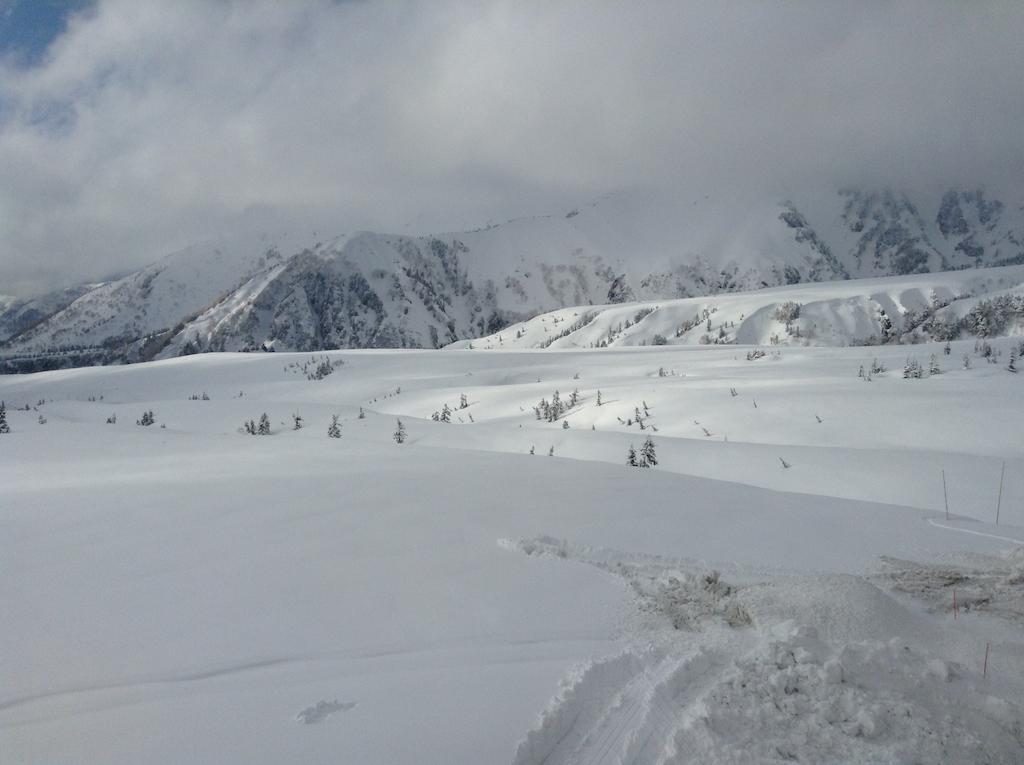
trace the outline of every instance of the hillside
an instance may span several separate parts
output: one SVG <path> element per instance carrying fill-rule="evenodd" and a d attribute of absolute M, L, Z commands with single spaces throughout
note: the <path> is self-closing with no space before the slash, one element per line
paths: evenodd
<path fill-rule="evenodd" d="M 593 348 L 646 345 L 822 345 L 826 346 L 871 345 L 1024 334 L 1024 265 L 997 268 L 789 286 L 742 293 L 722 293 L 708 297 L 614 305 L 579 306 L 550 312 L 479 339 L 452 344 L 452 348 Z"/>
<path fill-rule="evenodd" d="M 779 347 L 748 361 L 749 346 L 612 347 L 603 350 L 399 351 L 203 355 L 130 365 L 0 377 L 11 433 L 0 435 L 0 557 L 18 576 L 0 578 L 7 628 L 0 632 L 0 748 L 11 761 L 101 763 L 241 762 L 254 763 L 631 763 L 940 762 L 1014 764 L 1024 760 L 1024 644 L 1021 630 L 1024 534 L 1023 376 L 1006 369 L 1021 350 L 1020 338 L 994 338 L 989 357 L 971 341 L 867 348 Z M 626 453 L 652 438 L 655 467 L 628 467 Z M 900 372 L 909 354 L 935 371 L 905 380 Z M 268 436 L 247 436 L 242 425 L 267 413 Z M 336 414 L 341 438 L 327 437 Z M 400 418 L 407 439 L 393 439 Z M 135 424 L 151 410 L 153 426 Z"/>
<path fill-rule="evenodd" d="M 212 350 L 314 350 L 344 347 L 435 347 L 491 333 L 543 312 L 568 306 L 673 299 L 786 285 L 963 269 L 1019 262 L 1024 255 L 1024 211 L 975 191 L 955 191 L 917 204 L 906 194 L 845 190 L 835 194 L 750 205 L 707 197 L 683 200 L 641 191 L 622 192 L 557 215 L 518 219 L 476 231 L 423 236 L 401 236 L 364 232 L 306 244 L 295 238 L 244 238 L 193 247 L 119 280 L 94 289 L 47 318 L 9 338 L 0 352 L 10 370 L 77 364 L 132 361 Z"/>

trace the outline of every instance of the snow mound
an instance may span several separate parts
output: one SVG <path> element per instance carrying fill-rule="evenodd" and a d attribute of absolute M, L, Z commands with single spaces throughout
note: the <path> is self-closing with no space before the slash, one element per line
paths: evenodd
<path fill-rule="evenodd" d="M 900 762 L 966 762 L 1019 763 L 1024 740 L 1020 706 L 985 694 L 976 679 L 957 667 L 895 640 L 827 646 L 812 628 L 798 627 L 733 664 L 701 699 L 682 715 L 668 752 L 658 761 L 668 763 L 699 762 L 733 763 L 834 762 L 857 763 Z"/>
<path fill-rule="evenodd" d="M 979 678 L 958 666 L 907 645 L 902 640 L 826 643 L 813 627 L 786 622 L 771 629 L 751 648 L 743 641 L 733 642 L 731 657 L 720 637 L 714 649 L 702 644 L 679 653 L 656 648 L 644 653 L 630 651 L 574 668 L 515 754 L 514 765 L 573 763 L 629 763 L 633 764 L 841 762 L 846 763 L 960 762 L 1017 763 L 1024 748 L 1024 728 L 1019 705 L 985 693 Z"/>

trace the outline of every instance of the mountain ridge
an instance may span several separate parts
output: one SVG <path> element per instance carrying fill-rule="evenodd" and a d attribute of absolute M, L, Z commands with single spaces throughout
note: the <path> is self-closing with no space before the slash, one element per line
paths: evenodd
<path fill-rule="evenodd" d="M 19 370 L 85 363 L 115 363 L 207 351 L 270 350 L 316 350 L 347 347 L 441 347 L 457 341 L 488 335 L 539 314 L 568 306 L 684 298 L 801 283 L 954 270 L 1024 262 L 1024 210 L 987 196 L 984 190 L 950 189 L 929 209 L 901 191 L 844 189 L 832 194 L 747 205 L 704 197 L 689 200 L 636 191 L 611 194 L 564 213 L 516 219 L 472 231 L 416 236 L 361 231 L 304 246 L 266 238 L 225 239 L 179 251 L 129 275 L 87 291 L 26 328 L 7 333 L 0 355 Z"/>

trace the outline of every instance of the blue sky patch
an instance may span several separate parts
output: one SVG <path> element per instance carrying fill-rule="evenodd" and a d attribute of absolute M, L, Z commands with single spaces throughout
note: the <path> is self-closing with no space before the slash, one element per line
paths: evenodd
<path fill-rule="evenodd" d="M 65 30 L 68 17 L 72 14 L 90 8 L 95 4 L 95 0 L 0 0 L 0 57 L 9 57 L 22 66 L 32 66 L 38 64 L 43 58 L 51 43 Z"/>

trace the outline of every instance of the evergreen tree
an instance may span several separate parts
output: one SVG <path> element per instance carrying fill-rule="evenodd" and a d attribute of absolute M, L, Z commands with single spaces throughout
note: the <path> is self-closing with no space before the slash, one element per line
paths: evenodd
<path fill-rule="evenodd" d="M 460 401 L 459 408 L 464 409 L 469 407 L 469 403 L 466 394 L 460 394 Z"/>
<path fill-rule="evenodd" d="M 626 465 L 629 466 L 635 467 L 639 466 L 637 457 L 637 453 L 633 445 L 631 444 L 627 452 Z"/>
<path fill-rule="evenodd" d="M 0 400 L 0 434 L 8 434 L 11 432 L 7 420 L 5 403 Z"/>
<path fill-rule="evenodd" d="M 549 449 L 548 456 L 550 457 L 554 455 L 554 448 L 552 444 Z"/>
<path fill-rule="evenodd" d="M 1006 370 L 1013 373 L 1019 372 L 1016 365 L 1017 355 L 1016 349 L 1012 349 L 1011 352 L 1008 365 Z"/>
<path fill-rule="evenodd" d="M 254 420 L 250 419 L 249 421 L 244 422 L 243 426 L 246 433 L 253 436 L 257 435 L 257 431 L 256 424 Z"/>
<path fill-rule="evenodd" d="M 935 354 L 932 354 L 930 358 L 929 371 L 929 375 L 936 375 L 941 374 L 941 370 L 939 366 L 937 358 Z"/>
<path fill-rule="evenodd" d="M 530 455 L 534 455 L 535 453 L 535 446 L 531 444 L 531 446 L 529 452 Z"/>
<path fill-rule="evenodd" d="M 657 465 L 658 461 L 656 455 L 654 441 L 649 437 L 647 437 L 640 450 L 640 458 L 643 465 L 652 467 Z"/>
<path fill-rule="evenodd" d="M 337 414 L 333 414 L 327 433 L 330 438 L 341 438 L 341 427 L 339 421 L 339 417 Z"/>
<path fill-rule="evenodd" d="M 602 404 L 602 395 L 600 390 L 598 390 L 597 393 L 597 397 L 596 402 L 597 406 L 601 406 Z"/>
<path fill-rule="evenodd" d="M 446 423 L 450 423 L 452 411 L 449 406 L 445 404 L 442 409 L 440 416 L 440 421 Z"/>
<path fill-rule="evenodd" d="M 300 430 L 303 426 L 303 418 L 297 412 L 292 415 L 294 424 L 293 427 L 294 430 Z"/>
<path fill-rule="evenodd" d="M 154 414 L 152 410 L 147 410 L 149 411 L 144 412 L 139 420 L 137 420 L 137 425 L 146 426 L 150 426 L 155 423 L 155 419 Z"/>
<path fill-rule="evenodd" d="M 260 418 L 257 430 L 257 435 L 271 435 L 271 427 L 268 415 L 264 412 Z"/>
<path fill-rule="evenodd" d="M 562 404 L 558 390 L 556 390 L 553 395 L 549 415 L 549 421 L 553 422 L 558 419 L 562 412 Z"/>
<path fill-rule="evenodd" d="M 106 424 L 116 424 L 117 420 L 117 418 L 116 413 L 111 414 L 106 420 Z"/>
<path fill-rule="evenodd" d="M 396 429 L 393 434 L 393 438 L 397 444 L 401 444 L 405 442 L 406 438 L 406 429 L 401 420 L 396 418 Z"/>
<path fill-rule="evenodd" d="M 569 424 L 568 420 L 563 420 L 563 423 L 562 428 L 565 429 L 569 429 Z"/>
<path fill-rule="evenodd" d="M 359 410 L 358 419 L 364 419 L 365 417 L 365 413 L 362 407 L 359 407 Z"/>

